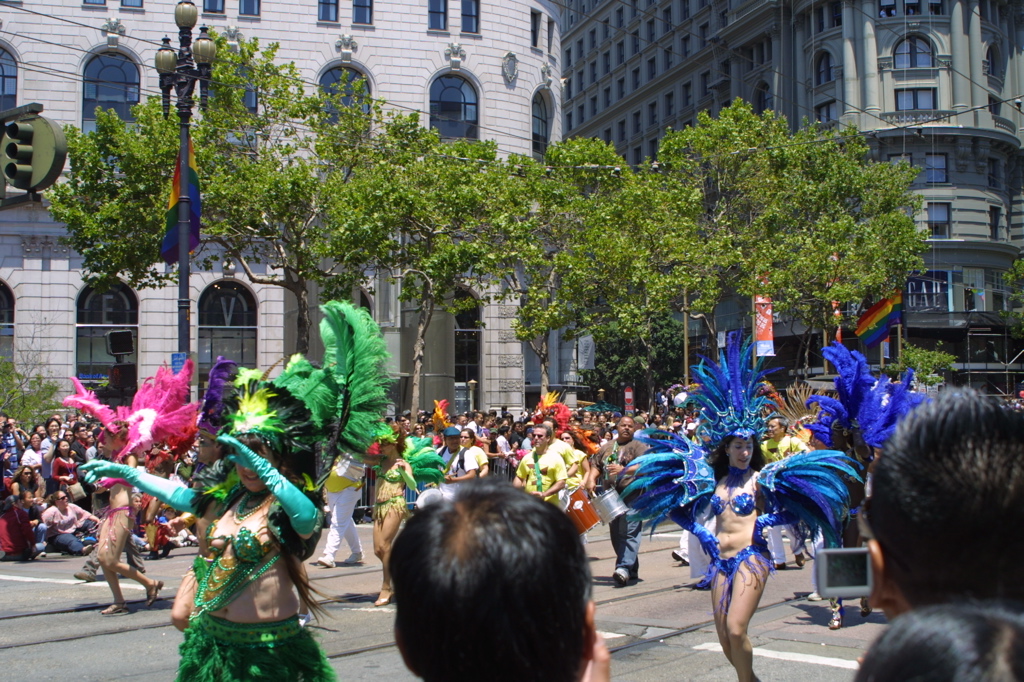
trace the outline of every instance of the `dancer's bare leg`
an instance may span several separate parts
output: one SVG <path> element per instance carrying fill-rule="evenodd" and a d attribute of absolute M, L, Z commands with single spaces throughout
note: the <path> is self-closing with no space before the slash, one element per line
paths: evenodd
<path fill-rule="evenodd" d="M 711 587 L 712 604 L 716 629 L 723 652 L 728 660 L 732 663 L 731 645 L 726 627 L 726 622 L 727 614 L 723 609 L 724 600 L 726 596 L 726 592 L 730 587 L 729 581 L 723 573 L 717 573 L 714 577 Z"/>
<path fill-rule="evenodd" d="M 131 518 L 125 513 L 116 513 L 104 519 L 100 531 L 101 537 L 97 557 L 112 593 L 115 605 L 124 605 L 125 602 L 118 578 L 119 574 L 140 583 L 147 589 L 147 596 L 149 596 L 158 583 L 121 560 L 121 555 L 130 534 Z"/>
<path fill-rule="evenodd" d="M 401 515 L 397 513 L 389 513 L 382 519 L 375 522 L 373 533 L 374 554 L 383 562 L 383 576 L 381 592 L 378 601 L 389 600 L 392 594 L 391 575 L 389 564 L 392 544 L 399 530 L 402 519 Z"/>
<path fill-rule="evenodd" d="M 748 682 L 755 679 L 752 668 L 752 646 L 748 634 L 749 623 L 757 609 L 759 601 L 764 590 L 768 573 L 767 567 L 752 567 L 744 562 L 738 569 L 734 577 L 732 587 L 732 599 L 726 619 L 726 628 L 732 656 L 731 661 L 736 671 L 739 682 Z"/>

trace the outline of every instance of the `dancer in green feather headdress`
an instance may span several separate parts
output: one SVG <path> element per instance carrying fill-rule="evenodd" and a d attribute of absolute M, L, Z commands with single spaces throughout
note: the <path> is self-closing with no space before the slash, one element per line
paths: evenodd
<path fill-rule="evenodd" d="M 373 514 L 374 525 L 373 532 L 374 553 L 383 563 L 382 588 L 374 606 L 381 606 L 390 603 L 394 597 L 391 582 L 390 557 L 391 547 L 402 522 L 410 515 L 405 495 L 407 489 L 417 490 L 417 482 L 437 484 L 443 481 L 444 460 L 434 452 L 431 438 L 409 438 L 398 425 L 378 431 L 377 443 L 370 449 L 371 456 L 380 456 L 381 460 L 374 468 L 377 476 Z"/>
<path fill-rule="evenodd" d="M 195 594 L 181 653 L 178 682 L 281 680 L 316 682 L 335 679 L 334 672 L 308 630 L 299 626 L 298 612 L 320 611 L 301 563 L 315 550 L 322 527 L 320 487 L 339 448 L 358 453 L 365 453 L 382 423 L 389 381 L 383 366 L 386 354 L 383 338 L 368 314 L 348 304 L 332 302 L 323 306 L 324 317 L 320 329 L 326 351 L 322 368 L 297 355 L 290 359 L 283 373 L 271 382 L 257 370 L 240 370 L 234 382 L 234 394 L 225 400 L 223 426 L 216 438 L 232 465 L 207 481 L 203 490 L 168 487 L 166 481 L 132 471 L 108 472 L 104 463 L 102 475 L 115 473 L 178 509 L 198 511 L 215 498 L 221 513 L 206 531 L 207 553 L 194 561 Z"/>

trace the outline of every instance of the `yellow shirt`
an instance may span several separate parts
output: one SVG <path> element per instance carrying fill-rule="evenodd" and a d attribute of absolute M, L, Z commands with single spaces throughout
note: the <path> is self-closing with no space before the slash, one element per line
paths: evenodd
<path fill-rule="evenodd" d="M 579 450 L 574 449 L 563 441 L 559 440 L 558 442 L 565 446 L 564 448 L 558 448 L 560 456 L 563 458 L 567 472 L 575 465 L 579 465 L 575 474 L 567 479 L 567 488 L 572 491 L 582 485 L 583 468 L 582 461 L 587 457 L 585 453 Z M 554 444 L 553 446 L 548 449 L 554 449 Z"/>
<path fill-rule="evenodd" d="M 761 445 L 762 452 L 767 462 L 771 462 L 779 460 L 796 453 L 805 451 L 809 448 L 799 439 L 788 435 L 777 441 L 770 439 L 764 441 Z"/>
<path fill-rule="evenodd" d="M 483 449 L 475 445 L 466 449 L 466 454 L 472 456 L 477 463 L 478 470 L 487 465 L 489 461 L 487 455 Z"/>
<path fill-rule="evenodd" d="M 330 473 L 324 484 L 327 491 L 332 493 L 336 493 L 348 488 L 354 487 L 358 489 L 362 487 L 363 483 L 362 475 L 364 474 L 363 465 L 357 461 L 350 459 L 351 463 L 347 468 L 343 466 L 344 462 L 339 462 L 340 458 L 335 460 L 335 464 L 331 469 Z M 342 475 L 338 473 L 338 468 L 342 468 L 342 473 L 347 475 Z M 358 476 L 358 480 L 354 479 Z"/>
<path fill-rule="evenodd" d="M 539 457 L 542 491 L 549 490 L 558 480 L 567 480 L 567 471 L 564 460 L 560 454 L 554 451 L 549 447 L 547 451 Z M 537 478 L 534 469 L 534 456 L 532 452 L 524 456 L 517 469 L 516 474 L 517 478 L 523 481 L 525 489 L 530 492 L 537 490 Z M 560 507 L 560 503 L 557 494 L 546 497 L 545 501 Z"/>

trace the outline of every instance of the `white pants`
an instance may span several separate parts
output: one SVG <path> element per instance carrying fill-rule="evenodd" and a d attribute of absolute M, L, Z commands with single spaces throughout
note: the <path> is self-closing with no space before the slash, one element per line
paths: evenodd
<path fill-rule="evenodd" d="M 336 553 L 340 547 L 342 538 L 347 542 L 352 553 L 362 553 L 361 543 L 353 517 L 354 509 L 360 498 L 362 488 L 350 487 L 334 493 L 327 491 L 327 501 L 331 517 L 331 523 L 323 556 L 333 561 Z"/>
<path fill-rule="evenodd" d="M 786 559 L 786 554 L 782 534 L 784 529 L 789 538 L 791 543 L 790 549 L 795 554 L 806 553 L 806 548 L 802 537 L 793 525 L 787 525 L 785 526 L 773 526 L 769 528 L 768 535 L 768 543 L 772 558 L 775 563 L 785 563 Z"/>
<path fill-rule="evenodd" d="M 692 533 L 686 532 L 688 548 L 688 558 L 690 565 L 690 578 L 697 579 L 703 578 L 710 564 L 710 559 L 704 552 L 697 537 Z M 709 507 L 702 517 L 698 519 L 713 535 L 717 533 L 717 517 L 712 514 Z"/>

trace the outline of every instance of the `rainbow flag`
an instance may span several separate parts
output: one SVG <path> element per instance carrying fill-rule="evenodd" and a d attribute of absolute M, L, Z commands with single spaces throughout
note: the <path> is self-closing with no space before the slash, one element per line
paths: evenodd
<path fill-rule="evenodd" d="M 855 335 L 870 348 L 874 347 L 888 338 L 891 327 L 902 322 L 902 291 L 898 291 L 890 298 L 884 298 L 873 306 L 859 318 Z"/>
<path fill-rule="evenodd" d="M 181 159 L 180 154 L 175 167 L 174 177 L 166 218 L 166 231 L 162 242 L 161 253 L 163 259 L 168 265 L 178 262 L 179 253 L 178 242 L 178 208 L 180 191 L 181 171 Z M 190 138 L 188 152 L 188 195 L 191 200 L 189 245 L 189 252 L 194 251 L 200 244 L 201 200 L 197 167 L 194 150 Z"/>

